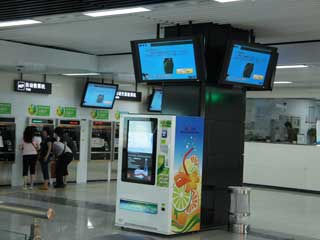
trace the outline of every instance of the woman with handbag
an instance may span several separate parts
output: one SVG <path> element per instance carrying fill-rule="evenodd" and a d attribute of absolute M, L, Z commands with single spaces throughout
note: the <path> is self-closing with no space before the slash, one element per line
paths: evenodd
<path fill-rule="evenodd" d="M 66 174 L 67 174 L 68 170 L 68 165 L 72 162 L 73 158 L 73 154 L 72 151 L 66 142 L 63 141 L 64 132 L 62 128 L 58 127 L 54 130 L 55 137 L 57 141 L 53 143 L 53 153 L 56 158 L 56 183 L 54 187 L 57 188 L 64 188 L 65 186 L 63 179 Z"/>
<path fill-rule="evenodd" d="M 53 145 L 52 130 L 48 127 L 44 127 L 42 131 L 42 140 L 41 144 L 39 160 L 41 165 L 42 175 L 43 173 L 44 182 L 42 186 L 41 185 L 40 190 L 48 190 L 49 188 L 49 164 L 52 157 L 52 143 Z"/>
<path fill-rule="evenodd" d="M 38 152 L 40 149 L 40 143 L 35 140 L 35 135 L 36 131 L 35 127 L 29 126 L 25 128 L 23 136 L 23 140 L 21 146 L 22 153 L 23 159 L 23 168 L 24 186 L 24 190 L 27 190 L 28 182 L 28 176 L 30 171 L 30 180 L 29 185 L 30 183 L 29 189 L 32 190 L 34 185 L 35 176 L 36 164 L 38 157 Z"/>

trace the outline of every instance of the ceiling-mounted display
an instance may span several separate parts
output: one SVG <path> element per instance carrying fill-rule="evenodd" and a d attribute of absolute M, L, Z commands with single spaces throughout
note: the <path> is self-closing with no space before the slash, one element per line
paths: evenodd
<path fill-rule="evenodd" d="M 88 82 L 86 85 L 82 100 L 81 107 L 97 108 L 112 109 L 115 101 L 115 97 L 118 89 L 118 85 L 110 84 L 104 84 L 100 83 Z"/>
<path fill-rule="evenodd" d="M 273 86 L 273 82 L 275 73 L 278 56 L 277 50 L 278 49 L 259 44 L 253 44 L 238 42 L 232 42 L 229 46 L 227 51 L 220 81 L 222 84 L 233 85 L 238 85 L 255 89 L 271 90 Z"/>
<path fill-rule="evenodd" d="M 45 94 L 47 95 L 52 94 L 52 85 L 51 83 L 43 82 L 28 81 L 22 80 L 15 80 L 14 83 L 14 91 L 18 92 L 31 93 L 41 94 Z"/>
<path fill-rule="evenodd" d="M 185 38 L 163 39 L 142 40 L 131 42 L 136 79 L 140 82 L 173 82 L 198 81 L 205 80 L 205 70 L 203 42 L 201 37 L 183 37 Z"/>

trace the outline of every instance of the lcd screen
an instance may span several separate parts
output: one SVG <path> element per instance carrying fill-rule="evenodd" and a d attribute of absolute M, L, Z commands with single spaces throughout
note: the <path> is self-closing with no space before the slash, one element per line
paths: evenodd
<path fill-rule="evenodd" d="M 194 42 L 192 39 L 187 40 L 179 40 L 152 42 L 146 42 L 138 43 L 137 47 L 139 52 L 141 73 L 142 81 L 154 81 L 177 80 L 198 80 L 197 66 L 196 61 Z"/>
<path fill-rule="evenodd" d="M 117 92 L 118 86 L 116 85 L 106 84 L 92 83 L 88 83 L 85 90 L 82 103 L 81 105 L 84 107 L 104 108 L 108 109 L 112 109 L 114 104 L 115 98 Z"/>
<path fill-rule="evenodd" d="M 152 98 L 150 102 L 149 111 L 152 112 L 161 112 L 162 110 L 163 95 L 163 91 L 161 90 L 154 90 L 154 92 L 152 96 Z"/>
<path fill-rule="evenodd" d="M 238 83 L 257 86 L 261 87 L 265 85 L 265 83 L 272 55 L 272 50 L 264 49 L 237 44 L 234 43 L 225 81 L 228 82 Z"/>
<path fill-rule="evenodd" d="M 128 124 L 127 149 L 127 164 L 126 179 L 130 181 L 140 182 L 145 183 L 151 183 L 155 174 L 154 171 L 156 136 L 156 126 L 154 121 L 144 120 L 129 120 Z"/>

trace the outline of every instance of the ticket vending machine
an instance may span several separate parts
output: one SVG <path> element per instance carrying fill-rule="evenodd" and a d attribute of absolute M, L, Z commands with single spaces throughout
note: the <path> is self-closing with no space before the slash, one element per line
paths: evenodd
<path fill-rule="evenodd" d="M 14 162 L 15 160 L 15 156 L 16 136 L 16 130 L 15 119 L 13 118 L 0 118 L 0 162 Z"/>
<path fill-rule="evenodd" d="M 57 126 L 63 128 L 64 130 L 64 137 L 67 138 L 68 138 L 68 142 L 72 142 L 74 146 L 73 146 L 76 151 L 75 160 L 79 161 L 80 159 L 80 145 L 81 137 L 80 139 L 81 133 L 81 122 L 78 120 L 72 120 L 58 119 L 57 122 Z"/>
<path fill-rule="evenodd" d="M 171 235 L 199 231 L 201 222 L 201 205 L 203 148 L 204 136 L 204 119 L 199 117 L 185 117 L 149 115 L 125 115 L 121 116 L 120 129 L 119 152 L 116 207 L 116 217 L 115 221 L 117 226 L 167 235 Z"/>
<path fill-rule="evenodd" d="M 28 118 L 28 126 L 32 126 L 36 127 L 36 137 L 39 138 L 39 142 L 41 142 L 41 134 L 44 127 L 47 127 L 51 129 L 53 133 L 55 127 L 53 119 L 35 118 Z"/>
<path fill-rule="evenodd" d="M 106 180 L 111 181 L 112 177 L 113 167 L 114 160 L 118 160 L 118 153 L 119 123 L 108 121 L 91 121 L 90 126 L 91 132 L 90 147 L 89 151 L 91 157 L 88 164 L 88 181 L 101 180 Z"/>

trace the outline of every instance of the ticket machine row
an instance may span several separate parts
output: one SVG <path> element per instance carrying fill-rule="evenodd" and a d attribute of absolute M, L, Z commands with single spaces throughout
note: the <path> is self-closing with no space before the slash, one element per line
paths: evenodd
<path fill-rule="evenodd" d="M 91 135 L 89 150 L 91 158 L 88 160 L 118 160 L 119 122 L 90 121 L 90 137 Z M 36 137 L 41 138 L 41 132 L 44 127 L 49 127 L 53 131 L 56 126 L 64 128 L 66 136 L 71 139 L 77 152 L 75 160 L 80 160 L 80 153 L 81 121 L 79 120 L 52 119 L 34 118 L 28 118 L 27 125 L 36 127 Z M 16 138 L 16 126 L 14 118 L 0 118 L 0 162 L 15 162 L 15 152 L 16 146 L 19 142 Z"/>

